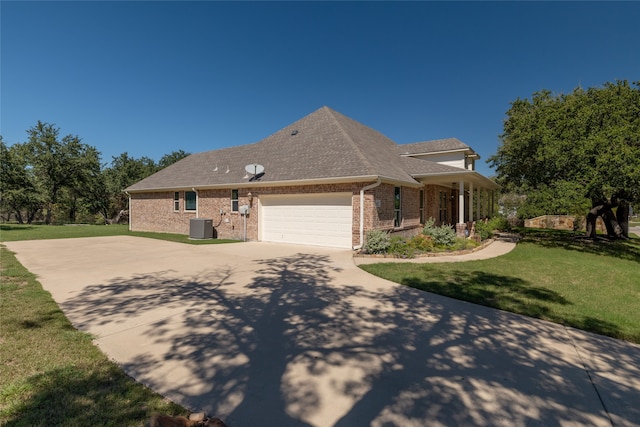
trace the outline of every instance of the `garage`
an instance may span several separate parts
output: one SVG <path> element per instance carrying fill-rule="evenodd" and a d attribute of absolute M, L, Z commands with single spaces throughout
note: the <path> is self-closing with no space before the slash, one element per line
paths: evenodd
<path fill-rule="evenodd" d="M 352 193 L 324 193 L 320 194 L 292 195 L 260 195 L 260 232 L 262 241 L 348 248 L 352 248 Z"/>

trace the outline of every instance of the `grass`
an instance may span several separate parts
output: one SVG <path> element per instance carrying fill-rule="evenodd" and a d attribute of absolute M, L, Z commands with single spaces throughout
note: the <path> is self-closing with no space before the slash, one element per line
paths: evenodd
<path fill-rule="evenodd" d="M 58 306 L 31 273 L 26 270 L 5 247 L 0 248 L 0 426 L 50 426 L 54 425 L 75 426 L 99 425 L 104 426 L 143 426 L 153 412 L 176 414 L 187 414 L 186 409 L 170 402 L 124 374 L 120 367 L 111 361 L 93 344 L 91 336 L 77 330 L 72 326 Z M 0 241 L 8 241 L 128 235 L 191 244 L 213 244 L 235 242 L 231 240 L 189 240 L 188 236 L 162 233 L 129 232 L 127 225 L 93 226 L 57 226 L 1 224 L 0 229 Z"/>
<path fill-rule="evenodd" d="M 179 234 L 146 232 L 130 232 L 127 225 L 34 225 L 0 224 L 0 241 L 9 241 L 69 238 L 111 236 L 117 236 L 124 235 L 158 239 L 181 243 L 192 244 L 196 245 L 230 243 L 239 242 L 235 240 L 220 239 L 192 240 L 187 236 Z"/>
<path fill-rule="evenodd" d="M 637 306 L 640 299 L 640 239 L 636 238 L 624 241 L 610 241 L 603 239 L 592 241 L 572 233 L 543 230 L 522 230 L 523 238 L 513 251 L 501 257 L 489 260 L 450 264 L 385 263 L 362 266 L 368 272 L 404 285 L 454 298 L 550 321 L 633 342 L 640 343 L 640 311 Z"/>
<path fill-rule="evenodd" d="M 26 270 L 5 247 L 0 249 L 0 426 L 96 425 L 107 426 L 142 426 L 152 412 L 187 414 L 185 409 L 164 399 L 127 376 L 94 345 L 90 336 L 75 329 L 56 304 L 31 273 Z M 593 242 L 569 233 L 545 231 L 524 231 L 523 239 L 510 254 L 491 260 L 454 264 L 375 264 L 362 267 L 372 273 L 419 289 L 577 327 L 583 329 L 640 343 L 640 312 L 637 308 L 640 295 L 640 239 L 612 242 L 601 239 Z M 79 237 L 125 235 L 164 239 L 190 244 L 221 243 L 225 241 L 190 241 L 186 236 L 154 233 L 130 233 L 126 226 L 22 226 L 0 225 L 3 241 Z"/>
<path fill-rule="evenodd" d="M 0 251 L 1 266 L 0 307 L 0 426 L 86 426 L 90 425 L 111 426 L 142 426 L 152 412 L 186 414 L 185 409 L 168 401 L 127 376 L 94 345 L 90 336 L 74 328 L 53 300 L 31 273 L 26 270 L 16 259 L 13 253 L 2 247 Z"/>

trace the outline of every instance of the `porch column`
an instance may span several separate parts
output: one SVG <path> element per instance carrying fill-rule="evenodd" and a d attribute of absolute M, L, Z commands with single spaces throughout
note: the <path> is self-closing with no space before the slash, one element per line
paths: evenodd
<path fill-rule="evenodd" d="M 482 191 L 480 188 L 477 190 L 476 207 L 476 211 L 477 217 L 478 219 L 482 219 L 481 208 L 481 195 Z"/>
<path fill-rule="evenodd" d="M 489 215 L 494 215 L 495 211 L 495 192 L 493 189 L 491 192 L 491 199 Z"/>
<path fill-rule="evenodd" d="M 473 216 L 474 208 L 474 189 L 473 182 L 469 182 L 469 204 L 468 209 L 469 215 L 468 213 L 469 222 L 473 222 L 474 220 L 474 214 Z"/>
<path fill-rule="evenodd" d="M 458 202 L 458 222 L 456 225 L 456 234 L 460 237 L 465 237 L 466 235 L 465 230 L 466 232 L 466 224 L 464 220 L 465 210 L 464 184 L 464 182 L 462 179 L 459 181 Z"/>

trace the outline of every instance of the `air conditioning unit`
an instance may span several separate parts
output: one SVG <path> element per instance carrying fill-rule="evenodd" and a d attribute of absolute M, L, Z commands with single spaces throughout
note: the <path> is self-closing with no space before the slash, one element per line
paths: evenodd
<path fill-rule="evenodd" d="M 191 218 L 190 221 L 190 230 L 189 239 L 213 239 L 213 219 L 197 218 Z"/>

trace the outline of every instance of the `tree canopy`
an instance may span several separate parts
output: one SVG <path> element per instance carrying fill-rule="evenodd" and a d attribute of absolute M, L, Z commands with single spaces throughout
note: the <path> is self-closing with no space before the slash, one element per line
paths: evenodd
<path fill-rule="evenodd" d="M 488 161 L 497 170 L 497 179 L 505 191 L 528 195 L 522 211 L 531 214 L 586 214 L 591 209 L 594 215 L 604 215 L 608 209 L 640 201 L 640 82 L 619 81 L 588 89 L 577 88 L 572 93 L 555 95 L 547 90 L 534 93 L 531 99 L 516 99 L 507 112 L 499 150 Z M 592 210 L 600 206 L 600 210 Z"/>
<path fill-rule="evenodd" d="M 136 159 L 129 156 L 126 152 L 113 158 L 110 165 L 101 165 L 101 153 L 94 147 L 83 143 L 78 136 L 68 135 L 60 138 L 60 131 L 55 125 L 38 121 L 36 125 L 28 129 L 28 141 L 7 146 L 0 135 L 0 212 L 6 220 L 12 217 L 21 223 L 30 223 L 40 217 L 47 223 L 62 222 L 92 221 L 92 216 L 99 215 L 104 222 L 110 222 L 127 209 L 128 199 L 122 191 L 128 186 L 189 155 L 181 149 L 163 156 L 158 164 L 148 157 Z"/>

